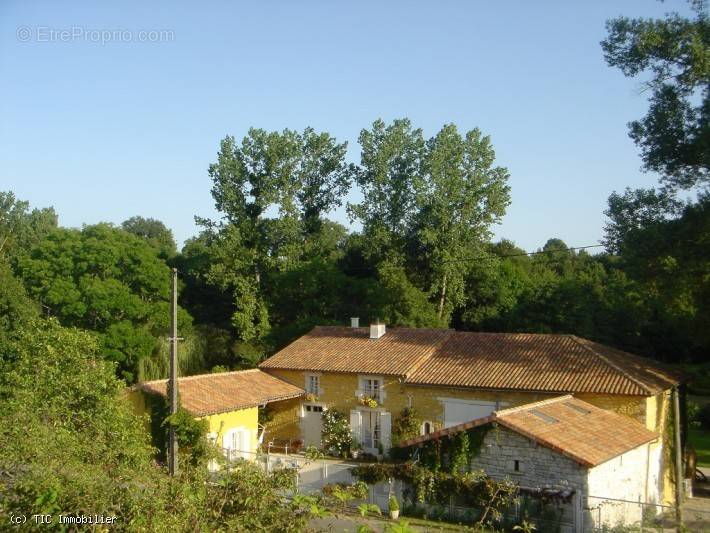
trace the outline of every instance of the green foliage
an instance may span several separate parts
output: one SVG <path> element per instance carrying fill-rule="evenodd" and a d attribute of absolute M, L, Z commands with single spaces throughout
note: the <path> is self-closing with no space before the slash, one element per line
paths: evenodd
<path fill-rule="evenodd" d="M 384 528 L 385 533 L 413 533 L 417 530 L 410 526 L 408 521 L 403 520 L 393 523 L 387 523 Z"/>
<path fill-rule="evenodd" d="M 423 503 L 448 505 L 453 494 L 466 506 L 481 509 L 478 525 L 492 525 L 501 519 L 501 511 L 512 504 L 518 493 L 518 488 L 509 481 L 498 482 L 487 477 L 483 472 L 451 473 L 440 471 L 434 471 L 418 464 L 408 463 L 386 464 L 382 463 L 361 465 L 353 469 L 352 474 L 360 480 L 370 485 L 386 481 L 391 478 L 404 482 L 406 486 L 405 497 L 410 493 L 410 499 Z"/>
<path fill-rule="evenodd" d="M 358 512 L 362 518 L 366 518 L 369 514 L 373 514 L 381 516 L 382 512 L 379 506 L 375 504 L 370 504 L 365 503 L 358 505 Z"/>
<path fill-rule="evenodd" d="M 402 441 L 419 436 L 422 423 L 422 420 L 418 412 L 413 408 L 407 406 L 393 422 L 392 427 L 392 442 L 396 444 Z"/>
<path fill-rule="evenodd" d="M 670 187 L 689 188 L 706 182 L 710 177 L 710 25 L 705 1 L 695 0 L 690 2 L 695 18 L 686 18 L 672 12 L 663 19 L 632 19 L 621 17 L 607 22 L 608 37 L 601 43 L 607 64 L 619 68 L 626 76 L 633 77 L 648 74 L 645 84 L 649 92 L 650 107 L 645 118 L 629 124 L 631 136 L 640 148 L 645 168 L 662 174 L 664 183 Z"/>
<path fill-rule="evenodd" d="M 143 239 L 158 252 L 159 257 L 165 260 L 169 259 L 175 256 L 177 252 L 177 248 L 172 231 L 165 226 L 161 221 L 155 219 L 138 216 L 134 216 L 123 222 L 121 226 L 124 230 Z"/>
<path fill-rule="evenodd" d="M 396 496 L 392 494 L 389 497 L 388 503 L 388 507 L 390 512 L 394 511 L 398 511 L 400 509 L 398 500 L 397 500 Z"/>
<path fill-rule="evenodd" d="M 16 330 L 23 324 L 28 322 L 39 314 L 39 308 L 28 296 L 20 280 L 16 279 L 8 263 L 0 256 L 0 347 L 5 336 Z"/>
<path fill-rule="evenodd" d="M 147 441 L 143 420 L 133 415 L 127 402 L 123 401 L 124 383 L 116 379 L 114 368 L 99 357 L 99 346 L 93 336 L 75 329 L 62 327 L 54 320 L 34 319 L 19 325 L 0 356 L 0 462 L 0 492 L 3 496 L 3 512 L 19 514 L 47 513 L 71 515 L 77 513 L 117 516 L 115 528 L 120 531 L 181 531 L 187 528 L 197 531 L 246 531 L 298 532 L 303 530 L 313 511 L 308 505 L 283 500 L 283 491 L 293 489 L 295 480 L 293 472 L 285 469 L 266 476 L 257 465 L 246 464 L 209 479 L 205 463 L 182 462 L 180 477 L 172 479 L 154 461 L 154 450 Z M 203 430 L 181 414 L 177 425 L 182 444 L 188 448 Z"/>
<path fill-rule="evenodd" d="M 333 500 L 340 506 L 342 511 L 345 511 L 349 503 L 355 500 L 361 500 L 367 497 L 368 493 L 368 488 L 367 484 L 361 481 L 359 481 L 348 485 L 340 483 L 332 484 L 328 484 L 323 487 L 322 491 L 326 498 Z"/>
<path fill-rule="evenodd" d="M 119 373 L 129 382 L 136 380 L 140 362 L 151 357 L 158 344 L 156 338 L 168 332 L 169 269 L 154 249 L 140 238 L 106 224 L 85 227 L 81 230 L 55 229 L 33 247 L 27 256 L 18 259 L 18 272 L 32 296 L 38 299 L 44 308 L 66 325 L 87 329 L 98 333 L 104 358 L 118 363 Z M 181 332 L 190 327 L 190 316 L 182 309 L 179 315 Z"/>
<path fill-rule="evenodd" d="M 28 250 L 50 232 L 57 227 L 57 216 L 52 208 L 29 210 L 28 202 L 17 200 L 13 193 L 0 191 L 0 259 L 9 258 L 13 261 L 26 254 Z"/>
<path fill-rule="evenodd" d="M 180 407 L 175 414 L 167 416 L 162 424 L 167 432 L 172 428 L 174 429 L 178 444 L 179 453 L 187 458 L 194 466 L 203 463 L 208 454 L 208 444 L 206 436 L 208 429 L 208 424 L 207 420 L 196 420 L 189 412 Z"/>
<path fill-rule="evenodd" d="M 353 440 L 349 423 L 346 415 L 335 409 L 330 409 L 323 412 L 322 417 L 323 421 L 322 430 L 322 445 L 324 450 L 331 455 L 337 455 L 346 457 L 351 448 Z"/>

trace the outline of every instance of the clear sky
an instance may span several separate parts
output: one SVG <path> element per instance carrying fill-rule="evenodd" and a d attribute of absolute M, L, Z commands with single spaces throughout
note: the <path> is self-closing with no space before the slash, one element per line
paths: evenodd
<path fill-rule="evenodd" d="M 656 175 L 640 173 L 638 151 L 627 135 L 627 122 L 643 115 L 648 105 L 638 82 L 605 65 L 599 43 L 605 36 L 604 20 L 620 15 L 657 16 L 674 9 L 685 11 L 685 3 L 647 0 L 565 1 L 297 1 L 224 2 L 3 0 L 0 4 L 0 190 L 10 190 L 36 207 L 54 205 L 64 226 L 105 221 L 118 223 L 135 214 L 161 219 L 173 230 L 179 242 L 197 233 L 193 215 L 215 217 L 207 168 L 215 159 L 220 139 L 229 134 L 242 137 L 250 126 L 273 129 L 313 127 L 349 142 L 349 158 L 359 162 L 358 132 L 378 118 L 408 117 L 429 136 L 449 121 L 463 130 L 478 127 L 491 136 L 498 162 L 511 171 L 512 203 L 495 236 L 509 238 L 529 251 L 539 247 L 550 237 L 560 237 L 570 245 L 590 245 L 602 238 L 606 200 L 611 191 L 656 184 Z M 331 216 L 347 224 L 342 207 Z"/>

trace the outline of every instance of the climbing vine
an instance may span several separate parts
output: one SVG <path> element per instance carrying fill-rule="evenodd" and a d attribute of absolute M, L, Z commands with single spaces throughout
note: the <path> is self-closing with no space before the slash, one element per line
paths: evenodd
<path fill-rule="evenodd" d="M 419 436 L 422 423 L 422 420 L 416 410 L 410 406 L 402 410 L 398 418 L 393 421 L 392 428 L 392 440 L 393 444 L 398 444 L 405 440 Z"/>

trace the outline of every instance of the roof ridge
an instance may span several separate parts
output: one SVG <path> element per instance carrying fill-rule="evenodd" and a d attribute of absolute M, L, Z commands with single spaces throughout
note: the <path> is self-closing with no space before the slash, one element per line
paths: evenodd
<path fill-rule="evenodd" d="M 251 373 L 257 371 L 275 377 L 257 368 L 253 368 L 251 369 L 244 369 L 225 372 L 208 373 L 177 377 L 178 381 L 183 381 L 199 379 L 209 377 L 214 377 L 228 375 Z M 140 386 L 167 382 L 168 378 L 146 381 L 139 383 Z"/>
<path fill-rule="evenodd" d="M 604 362 L 609 366 L 623 375 L 627 379 L 636 384 L 648 393 L 652 395 L 655 391 L 650 387 L 641 381 L 629 375 L 623 368 L 609 360 L 606 356 L 594 350 L 583 342 L 580 342 L 583 340 L 587 342 L 593 342 L 576 336 L 576 335 L 571 334 L 567 336 L 584 349 Z"/>
<path fill-rule="evenodd" d="M 506 409 L 494 411 L 495 418 L 506 416 L 521 411 L 525 411 L 553 403 L 556 403 L 565 400 L 569 400 L 575 398 L 570 394 L 559 396 L 535 402 L 528 403 Z"/>

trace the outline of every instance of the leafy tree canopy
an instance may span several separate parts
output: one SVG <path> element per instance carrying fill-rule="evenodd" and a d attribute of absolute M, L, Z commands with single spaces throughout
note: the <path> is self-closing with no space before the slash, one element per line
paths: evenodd
<path fill-rule="evenodd" d="M 647 75 L 645 86 L 649 93 L 650 106 L 646 116 L 629 124 L 631 136 L 640 148 L 645 168 L 662 174 L 664 184 L 672 188 L 688 189 L 696 185 L 707 185 L 710 178 L 710 21 L 705 0 L 690 0 L 694 17 L 690 19 L 673 12 L 663 19 L 631 19 L 624 16 L 607 22 L 608 37 L 601 43 L 607 64 L 618 68 L 628 77 Z"/>

